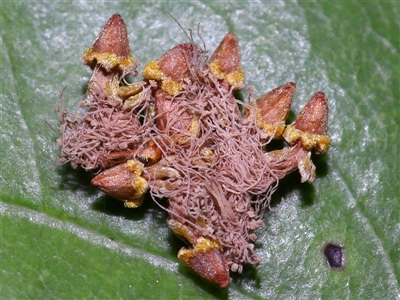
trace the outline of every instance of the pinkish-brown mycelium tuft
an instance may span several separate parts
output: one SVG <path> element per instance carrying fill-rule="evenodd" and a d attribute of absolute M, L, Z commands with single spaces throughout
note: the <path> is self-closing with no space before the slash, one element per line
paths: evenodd
<path fill-rule="evenodd" d="M 124 202 L 126 207 L 138 207 L 147 192 L 155 199 L 168 198 L 169 228 L 189 243 L 189 247 L 180 249 L 178 257 L 202 277 L 223 287 L 229 284 L 229 271 L 241 272 L 244 264 L 258 265 L 261 261 L 254 248 L 256 237 L 255 230 L 263 225 L 262 217 L 281 178 L 298 169 L 303 181 L 313 182 L 316 168 L 311 160 L 311 152 L 324 153 L 330 148 L 327 133 L 328 106 L 326 96 L 321 91 L 315 94 L 292 124 L 285 125 L 296 86 L 291 82 L 275 89 L 256 100 L 238 101 L 232 92 L 244 87 L 244 72 L 241 66 L 238 43 L 233 33 L 228 33 L 208 60 L 207 52 L 192 41 L 174 47 L 159 58 L 146 64 L 143 71 L 144 81 L 128 85 L 123 77 L 136 74 L 137 62 L 130 53 L 125 25 L 120 15 L 114 15 L 106 24 L 91 48 L 84 53 L 83 61 L 93 69 L 85 100 L 79 105 L 85 110 L 81 114 L 72 114 L 63 109 L 60 120 L 62 135 L 58 141 L 61 148 L 61 162 L 70 162 L 72 166 L 100 172 L 91 182 L 111 196 Z M 267 151 L 269 141 L 284 138 L 287 144 L 282 150 Z"/>

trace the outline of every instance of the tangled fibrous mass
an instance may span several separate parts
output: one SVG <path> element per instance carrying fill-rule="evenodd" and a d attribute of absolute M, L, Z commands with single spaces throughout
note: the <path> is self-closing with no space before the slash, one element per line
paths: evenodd
<path fill-rule="evenodd" d="M 234 96 L 234 91 L 244 88 L 244 73 L 241 67 L 238 43 L 232 32 L 227 34 L 209 59 L 206 49 L 200 48 L 189 35 L 189 42 L 174 47 L 158 59 L 147 63 L 143 70 L 144 81 L 132 83 L 125 82 L 126 75 L 135 76 L 139 63 L 130 53 L 125 24 L 119 15 L 114 15 L 108 21 L 90 49 L 84 53 L 83 61 L 94 70 L 85 99 L 79 105 L 84 112 L 74 114 L 62 109 L 60 115 L 62 136 L 58 140 L 61 150 L 61 162 L 70 162 L 72 166 L 99 173 L 91 182 L 111 196 L 123 201 L 126 207 L 138 208 L 147 192 L 156 200 L 168 198 L 169 227 L 189 244 L 189 248 L 182 248 L 177 256 L 201 276 L 225 288 L 229 282 L 229 270 L 241 272 L 244 264 L 259 264 L 260 260 L 254 248 L 255 230 L 263 225 L 262 217 L 281 178 L 298 169 L 303 181 L 313 182 L 315 176 L 315 167 L 311 160 L 311 152 L 324 153 L 329 147 L 327 128 L 328 107 L 325 95 L 320 91 L 313 96 L 292 124 L 285 125 L 296 85 L 290 82 L 273 90 L 256 100 L 252 100 L 252 92 L 246 101 L 239 101 Z M 270 140 L 283 138 L 287 144 L 282 150 L 267 151 Z"/>

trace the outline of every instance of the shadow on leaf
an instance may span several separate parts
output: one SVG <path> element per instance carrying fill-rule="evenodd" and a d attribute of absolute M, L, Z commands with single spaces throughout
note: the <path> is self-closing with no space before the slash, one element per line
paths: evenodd
<path fill-rule="evenodd" d="M 93 178 L 93 174 L 82 169 L 81 168 L 75 169 L 72 168 L 69 163 L 57 167 L 57 173 L 61 176 L 61 181 L 59 182 L 58 189 L 62 190 L 81 191 L 89 196 L 93 195 L 97 193 L 98 189 L 91 185 L 91 179 Z"/>
<path fill-rule="evenodd" d="M 150 196 L 147 195 L 144 200 L 142 206 L 135 208 L 126 208 L 122 202 L 104 194 L 93 202 L 91 207 L 95 210 L 108 215 L 115 216 L 119 216 L 129 220 L 136 221 L 143 220 L 147 215 L 158 225 L 166 226 L 167 212 L 159 207 L 153 200 Z"/>
<path fill-rule="evenodd" d="M 245 265 L 244 265 L 242 273 L 232 272 L 231 273 L 231 277 L 232 281 L 231 283 L 239 288 L 242 286 L 250 286 L 255 289 L 257 289 L 261 288 L 261 279 L 258 273 L 258 270 L 256 266 L 247 264 Z"/>

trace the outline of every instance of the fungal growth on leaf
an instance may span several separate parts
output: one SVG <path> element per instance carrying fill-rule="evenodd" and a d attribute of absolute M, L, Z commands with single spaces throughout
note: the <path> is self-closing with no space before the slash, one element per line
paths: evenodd
<path fill-rule="evenodd" d="M 131 56 L 124 22 L 119 15 L 114 15 L 106 24 L 91 48 L 84 53 L 83 61 L 93 69 L 85 100 L 79 105 L 84 111 L 75 115 L 63 110 L 60 117 L 62 135 L 58 142 L 61 148 L 61 162 L 70 162 L 74 168 L 79 167 L 97 172 L 91 183 L 111 196 L 124 202 L 126 207 L 139 207 L 146 192 L 157 202 L 165 198 L 167 202 L 168 226 L 188 244 L 178 252 L 178 258 L 205 279 L 224 287 L 229 284 L 229 272 L 241 272 L 244 264 L 259 265 L 260 259 L 255 250 L 256 229 L 263 226 L 263 215 L 281 178 L 299 169 L 302 182 L 313 182 L 316 168 L 311 160 L 311 150 L 320 155 L 328 150 L 327 122 L 328 112 L 327 99 L 321 91 L 315 94 L 292 124 L 285 125 L 296 86 L 290 82 L 269 92 L 255 101 L 251 96 L 244 102 L 236 99 L 232 92 L 246 87 L 244 83 L 244 72 L 241 66 L 238 43 L 234 34 L 228 33 L 211 56 L 189 37 L 189 42 L 174 47 L 159 58 L 148 62 L 143 69 L 143 81 L 130 83 L 125 80 L 126 75 L 136 75 L 137 61 Z M 282 150 L 268 151 L 268 144 L 271 140 L 284 138 L 287 144 Z"/>

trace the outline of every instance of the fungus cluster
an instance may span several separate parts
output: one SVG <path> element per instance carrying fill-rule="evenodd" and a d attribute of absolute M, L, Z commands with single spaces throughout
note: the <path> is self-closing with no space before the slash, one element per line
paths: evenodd
<path fill-rule="evenodd" d="M 60 117 L 62 135 L 58 141 L 61 149 L 61 162 L 70 162 L 72 166 L 97 172 L 91 183 L 111 196 L 124 202 L 126 207 L 135 208 L 142 204 L 145 193 L 150 193 L 154 200 L 168 198 L 168 227 L 187 242 L 188 247 L 180 249 L 178 257 L 202 277 L 223 287 L 229 284 L 229 271 L 241 272 L 244 264 L 259 264 L 260 260 L 254 248 L 255 230 L 263 225 L 262 217 L 281 178 L 294 171 L 299 170 L 302 182 L 313 182 L 316 168 L 311 160 L 311 151 L 324 154 L 329 148 L 327 129 L 328 106 L 326 96 L 320 91 L 313 96 L 292 124 L 285 125 L 295 90 L 295 84 L 290 82 L 269 92 L 258 99 L 237 100 L 232 92 L 244 88 L 244 72 L 241 66 L 238 43 L 234 34 L 228 33 L 211 56 L 189 37 L 189 42 L 172 48 L 158 59 L 148 62 L 143 69 L 143 82 L 128 83 L 125 79 L 127 75 L 136 76 L 139 63 L 130 53 L 125 24 L 120 15 L 113 15 L 105 25 L 93 45 L 83 56 L 84 63 L 93 69 L 85 100 L 80 103 L 81 112 L 76 114 L 61 110 Z M 268 151 L 268 143 L 273 139 L 284 139 L 287 145 L 281 150 Z"/>

